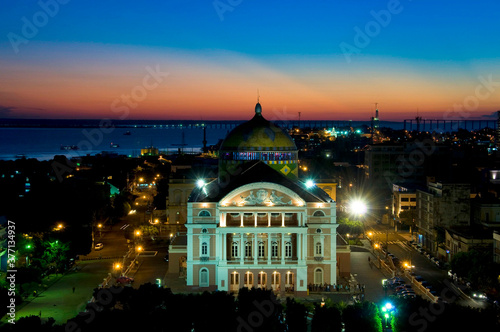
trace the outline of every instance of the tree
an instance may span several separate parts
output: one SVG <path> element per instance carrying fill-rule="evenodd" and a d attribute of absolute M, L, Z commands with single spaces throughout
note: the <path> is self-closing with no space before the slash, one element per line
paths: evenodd
<path fill-rule="evenodd" d="M 341 315 L 341 311 L 338 306 L 330 305 L 328 304 L 322 307 L 316 303 L 316 305 L 312 322 L 311 332 L 317 332 L 328 331 L 339 332 L 342 330 Z"/>
<path fill-rule="evenodd" d="M 139 227 L 141 232 L 145 237 L 152 237 L 150 238 L 154 240 L 154 237 L 158 235 L 159 234 L 159 230 L 158 227 L 151 225 L 143 225 Z"/>
<path fill-rule="evenodd" d="M 44 245 L 45 249 L 42 257 L 47 263 L 49 268 L 52 267 L 59 271 L 63 270 L 68 259 L 67 254 L 69 250 L 69 246 L 68 244 L 58 240 L 52 241 L 48 240 L 44 241 Z"/>
<path fill-rule="evenodd" d="M 338 221 L 339 227 L 337 228 L 337 232 L 341 234 L 349 234 L 354 238 L 363 233 L 363 223 L 360 221 L 355 220 L 351 220 L 346 217 L 342 218 L 339 218 Z"/>
<path fill-rule="evenodd" d="M 382 323 L 379 310 L 375 304 L 371 302 L 362 302 L 347 306 L 343 311 L 343 320 L 345 324 L 345 331 L 348 332 L 364 331 L 369 332 L 382 332 Z"/>
<path fill-rule="evenodd" d="M 300 332 L 307 331 L 307 309 L 305 305 L 287 297 L 286 302 L 285 311 L 286 323 L 289 332 Z"/>

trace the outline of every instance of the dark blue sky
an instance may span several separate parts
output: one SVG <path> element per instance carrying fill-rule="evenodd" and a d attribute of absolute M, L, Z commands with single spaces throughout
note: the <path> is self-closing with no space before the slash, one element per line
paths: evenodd
<path fill-rule="evenodd" d="M 127 51 L 128 60 L 145 61 L 142 52 L 153 52 L 155 60 L 174 54 L 194 65 L 204 61 L 203 68 L 212 67 L 215 74 L 219 67 L 233 68 L 235 72 L 245 72 L 242 68 L 247 60 L 254 65 L 266 67 L 263 72 L 276 70 L 282 75 L 309 86 L 318 74 L 317 86 L 329 75 L 359 75 L 359 71 L 377 71 L 378 76 L 397 77 L 399 71 L 405 80 L 415 74 L 425 76 L 424 81 L 435 81 L 435 76 L 457 86 L 458 103 L 468 95 L 460 90 L 468 85 L 472 94 L 478 75 L 498 74 L 498 66 L 488 67 L 498 62 L 500 51 L 498 16 L 500 12 L 500 3 L 496 1 L 432 1 L 428 0 L 376 1 L 327 1 L 268 1 L 252 0 L 190 1 L 186 0 L 162 1 L 91 1 L 71 0 L 59 5 L 58 12 L 39 28 L 35 36 L 26 38 L 26 43 L 13 45 L 12 36 L 26 37 L 23 33 L 24 18 L 33 23 L 38 12 L 43 10 L 36 1 L 18 0 L 4 0 L 1 5 L 0 25 L 0 67 L 39 68 L 59 62 L 64 65 L 70 56 L 80 66 L 95 66 L 99 63 L 109 63 L 113 56 L 121 59 Z M 11 103 L 3 107 L 17 106 L 21 108 L 29 105 L 15 102 L 14 94 L 23 95 L 21 91 L 14 92 L 6 87 L 6 81 L 11 80 L 16 73 L 0 75 L 0 98 L 4 92 Z M 365 32 L 369 25 L 378 27 L 363 45 L 356 42 L 356 27 Z M 388 7 L 395 9 L 387 24 L 376 23 L 373 13 L 387 12 Z M 346 56 L 341 45 L 356 46 L 357 52 Z M 283 101 L 272 93 L 273 106 L 284 105 Z M 328 101 L 322 101 L 315 112 L 324 112 Z M 351 107 L 347 100 L 340 105 L 332 102 L 331 107 Z M 215 83 L 217 79 L 206 74 L 203 79 Z M 433 106 L 427 110 L 435 112 L 444 106 Z M 397 100 L 390 100 L 391 108 L 396 110 Z M 388 98 L 385 94 L 377 92 L 374 97 Z M 365 106 L 352 106 L 354 112 Z M 18 79 L 26 75 L 20 70 Z M 417 86 L 425 87 L 425 82 L 419 82 Z M 424 98 L 429 91 L 420 91 Z M 234 56 L 220 56 L 220 52 Z M 311 93 L 303 98 L 312 98 Z M 441 104 L 450 104 L 448 99 Z"/>

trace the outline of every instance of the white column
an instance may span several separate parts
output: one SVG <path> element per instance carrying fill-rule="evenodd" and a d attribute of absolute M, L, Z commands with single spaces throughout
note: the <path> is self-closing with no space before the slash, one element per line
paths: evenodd
<path fill-rule="evenodd" d="M 271 227 L 271 213 L 269 212 L 267 213 L 268 219 L 268 227 Z"/>
<path fill-rule="evenodd" d="M 297 247 L 296 252 L 297 250 L 297 259 L 299 263 L 302 261 L 302 251 L 301 238 L 302 234 L 301 233 L 297 233 L 296 235 L 297 243 L 296 242 Z"/>
<path fill-rule="evenodd" d="M 282 231 L 281 236 L 281 264 L 284 265 L 285 259 L 285 253 L 284 238 L 284 234 Z"/>
<path fill-rule="evenodd" d="M 257 215 L 259 214 L 255 213 L 254 214 L 254 227 L 257 227 Z"/>
<path fill-rule="evenodd" d="M 306 231 L 303 235 L 303 243 L 302 245 L 304 249 L 303 252 L 303 258 L 306 262 L 308 258 L 308 236 L 307 229 Z"/>
<path fill-rule="evenodd" d="M 271 237 L 271 233 L 268 233 L 267 236 L 267 264 L 270 265 L 271 263 L 271 252 L 272 244 Z"/>
<path fill-rule="evenodd" d="M 253 258 L 254 264 L 257 264 L 258 250 L 257 245 L 258 247 L 257 234 L 258 233 L 253 233 L 253 244 L 252 248 Z"/>
<path fill-rule="evenodd" d="M 242 211 L 240 214 L 241 218 L 241 222 L 240 226 L 243 227 L 244 225 L 244 220 L 243 222 L 244 214 Z"/>
<path fill-rule="evenodd" d="M 240 257 L 240 264 L 244 264 L 245 247 L 244 238 L 243 234 L 240 234 L 240 247 L 239 245 L 240 253 L 239 251 Z"/>
<path fill-rule="evenodd" d="M 283 212 L 281 213 L 282 221 L 282 225 L 280 226 L 284 227 L 285 225 L 285 213 Z"/>
<path fill-rule="evenodd" d="M 222 256 L 221 254 L 223 262 L 226 263 L 227 259 L 227 233 L 223 233 L 222 236 Z"/>

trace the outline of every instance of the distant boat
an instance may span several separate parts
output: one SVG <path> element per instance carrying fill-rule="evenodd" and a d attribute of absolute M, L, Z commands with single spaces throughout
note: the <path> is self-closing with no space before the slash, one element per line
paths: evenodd
<path fill-rule="evenodd" d="M 60 149 L 63 150 L 78 150 L 79 148 L 78 146 L 74 145 L 61 145 Z"/>
<path fill-rule="evenodd" d="M 131 135 L 131 132 L 130 131 L 126 131 L 123 135 Z"/>
<path fill-rule="evenodd" d="M 110 143 L 110 147 L 113 148 L 118 148 L 119 146 L 119 144 L 114 143 Z"/>

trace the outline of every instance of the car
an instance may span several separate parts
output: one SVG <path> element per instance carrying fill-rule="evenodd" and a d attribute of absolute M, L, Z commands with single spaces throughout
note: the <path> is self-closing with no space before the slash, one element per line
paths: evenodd
<path fill-rule="evenodd" d="M 118 283 L 125 284 L 129 284 L 133 282 L 134 282 L 134 278 L 132 277 L 125 276 L 121 276 L 116 279 L 116 280 Z"/>
<path fill-rule="evenodd" d="M 99 242 L 101 243 L 96 243 L 94 247 L 94 250 L 97 250 L 95 251 L 103 249 L 103 245 L 104 247 L 103 243 Z"/>
<path fill-rule="evenodd" d="M 403 298 L 416 298 L 416 294 L 414 293 L 410 293 L 412 294 L 407 294 L 403 295 Z"/>

